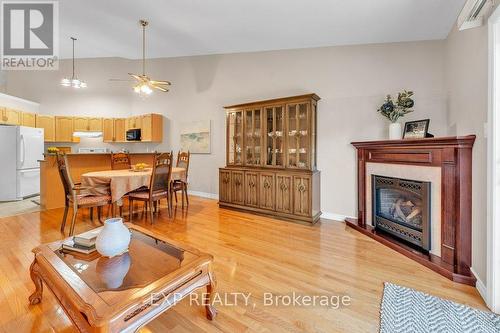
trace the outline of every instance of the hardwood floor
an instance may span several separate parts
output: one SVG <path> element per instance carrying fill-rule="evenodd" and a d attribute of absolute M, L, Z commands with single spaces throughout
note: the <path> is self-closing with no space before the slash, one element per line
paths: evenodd
<path fill-rule="evenodd" d="M 218 282 L 218 293 L 251 292 L 250 304 L 245 306 L 243 297 L 239 297 L 237 306 L 218 306 L 218 317 L 212 322 L 206 320 L 203 306 L 190 306 L 188 298 L 145 327 L 143 332 L 378 332 L 380 304 L 384 281 L 392 282 L 482 309 L 487 309 L 475 288 L 455 283 L 338 222 L 323 220 L 312 226 L 291 223 L 260 216 L 218 208 L 216 201 L 191 196 L 189 209 L 182 210 L 179 203 L 172 219 L 168 218 L 166 206 L 162 205 L 161 214 L 152 227 L 139 213 L 135 217 L 134 222 L 212 254 L 215 259 L 214 268 Z M 50 242 L 64 237 L 59 231 L 62 208 L 0 219 L 0 333 L 14 332 L 74 332 L 72 326 L 50 292 L 46 290 L 42 303 L 34 306 L 28 305 L 28 296 L 34 289 L 29 276 L 29 266 L 32 260 L 31 249 L 40 243 Z M 322 307 L 263 306 L 263 293 L 291 296 L 292 292 L 302 295 L 347 295 L 351 297 L 351 304 L 337 309 Z M 82 232 L 99 224 L 88 221 L 87 215 L 77 221 L 76 232 Z"/>

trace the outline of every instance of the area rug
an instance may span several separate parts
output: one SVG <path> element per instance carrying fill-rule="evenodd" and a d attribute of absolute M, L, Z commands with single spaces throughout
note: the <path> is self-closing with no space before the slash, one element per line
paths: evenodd
<path fill-rule="evenodd" d="M 385 282 L 384 286 L 384 290 L 381 308 L 381 318 L 380 333 L 470 333 L 500 333 L 500 316 L 490 312 L 481 311 L 467 306 L 433 296 L 408 288 Z"/>

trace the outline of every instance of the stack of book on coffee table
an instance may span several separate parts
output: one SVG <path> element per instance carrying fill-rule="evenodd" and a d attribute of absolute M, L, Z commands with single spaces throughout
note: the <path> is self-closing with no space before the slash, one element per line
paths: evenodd
<path fill-rule="evenodd" d="M 81 234 L 75 235 L 75 236 L 64 241 L 61 246 L 62 250 L 77 252 L 85 254 L 90 254 L 96 251 L 95 244 L 98 235 L 101 231 L 103 227 L 98 228 L 94 229 Z"/>

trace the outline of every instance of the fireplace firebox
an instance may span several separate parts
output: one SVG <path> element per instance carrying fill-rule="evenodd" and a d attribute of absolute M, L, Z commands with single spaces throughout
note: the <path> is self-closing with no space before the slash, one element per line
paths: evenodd
<path fill-rule="evenodd" d="M 430 182 L 418 181 L 372 175 L 372 192 L 373 222 L 376 229 L 389 233 L 398 238 L 415 245 L 419 248 L 425 251 L 429 251 L 431 242 L 430 223 Z"/>

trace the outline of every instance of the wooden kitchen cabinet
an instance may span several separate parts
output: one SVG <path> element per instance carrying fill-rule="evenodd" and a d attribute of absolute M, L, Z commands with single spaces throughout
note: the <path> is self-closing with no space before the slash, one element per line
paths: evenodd
<path fill-rule="evenodd" d="M 88 125 L 89 131 L 94 132 L 102 132 L 103 130 L 103 125 L 102 118 L 92 117 L 88 119 Z"/>
<path fill-rule="evenodd" d="M 163 116 L 158 114 L 148 114 L 142 116 L 140 121 L 141 125 L 141 142 L 163 142 Z"/>
<path fill-rule="evenodd" d="M 226 169 L 220 169 L 219 174 L 219 201 L 222 202 L 230 203 L 231 201 L 231 192 L 232 188 L 231 183 L 231 171 Z"/>
<path fill-rule="evenodd" d="M 54 142 L 56 141 L 55 132 L 55 118 L 54 116 L 46 115 L 41 115 L 37 114 L 36 117 L 36 127 L 39 128 L 43 128 L 44 130 L 44 141 L 47 142 Z"/>
<path fill-rule="evenodd" d="M 114 119 L 112 118 L 104 118 L 103 121 L 103 142 L 114 142 L 115 137 L 114 130 Z"/>
<path fill-rule="evenodd" d="M 22 115 L 22 126 L 32 127 L 36 127 L 36 114 L 34 113 L 23 112 Z"/>
<path fill-rule="evenodd" d="M 312 223 L 317 222 L 321 214 L 320 205 L 320 173 L 316 168 L 316 138 L 317 104 L 320 98 L 314 94 L 304 95 L 226 106 L 226 168 L 222 169 L 239 176 L 244 172 L 244 185 L 241 190 L 233 182 L 229 200 L 226 188 L 219 190 L 226 196 L 218 202 L 221 207 L 228 207 L 266 214 L 275 217 Z M 245 195 L 243 204 L 240 195 Z M 219 186 L 227 186 L 223 182 Z"/>
<path fill-rule="evenodd" d="M 244 179 L 244 172 L 242 171 L 232 171 L 231 174 L 231 180 L 232 184 L 231 189 L 232 189 L 231 196 L 231 202 L 235 204 L 244 204 L 245 200 Z"/>
<path fill-rule="evenodd" d="M 125 133 L 125 128 L 127 119 L 123 118 L 106 118 L 102 120 L 103 126 L 103 142 L 126 142 Z"/>
<path fill-rule="evenodd" d="M 134 117 L 129 117 L 127 120 L 127 130 L 134 129 L 138 129 L 142 128 L 142 116 L 132 116 Z"/>
<path fill-rule="evenodd" d="M 73 123 L 73 127 L 75 132 L 99 132 L 103 131 L 103 127 L 102 118 L 79 117 L 78 117 L 74 117 Z"/>
<path fill-rule="evenodd" d="M 56 116 L 55 119 L 55 142 L 74 142 L 77 140 L 73 137 L 74 127 L 74 117 Z"/>
<path fill-rule="evenodd" d="M 22 123 L 22 113 L 21 111 L 3 107 L 1 108 L 0 109 L 0 124 L 11 125 L 21 125 Z"/>
<path fill-rule="evenodd" d="M 88 118 L 86 117 L 74 117 L 73 120 L 73 127 L 74 131 L 76 131 L 83 132 L 88 131 Z"/>
<path fill-rule="evenodd" d="M 115 118 L 114 121 L 114 141 L 117 142 L 126 142 L 126 128 L 125 130 L 126 123 L 126 119 L 122 118 Z"/>

